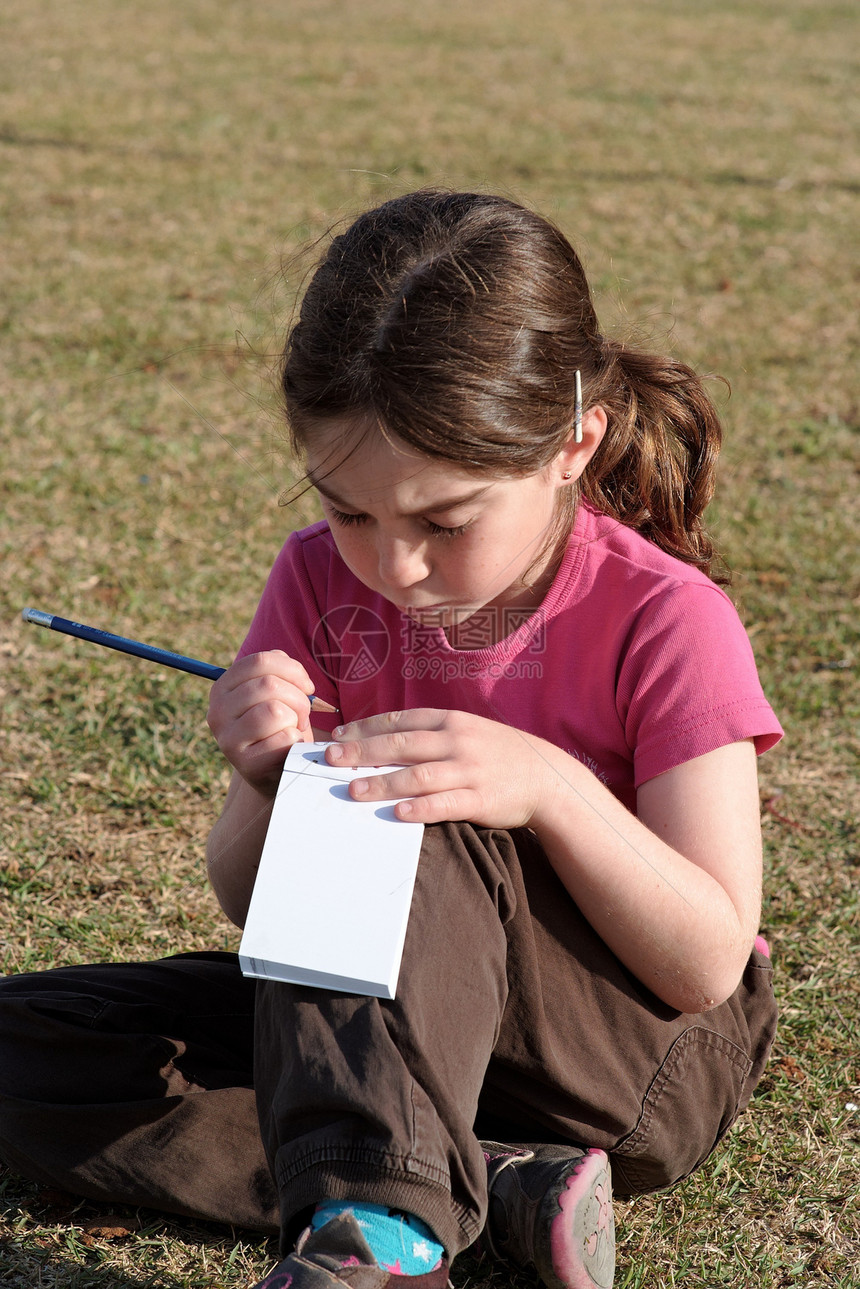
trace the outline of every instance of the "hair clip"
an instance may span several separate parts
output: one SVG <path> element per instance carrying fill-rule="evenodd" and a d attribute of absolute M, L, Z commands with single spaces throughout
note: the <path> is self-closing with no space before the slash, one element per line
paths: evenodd
<path fill-rule="evenodd" d="M 574 440 L 577 444 L 582 443 L 583 439 L 582 420 L 582 393 L 581 374 L 578 368 L 575 373 L 575 397 L 574 420 Z"/>

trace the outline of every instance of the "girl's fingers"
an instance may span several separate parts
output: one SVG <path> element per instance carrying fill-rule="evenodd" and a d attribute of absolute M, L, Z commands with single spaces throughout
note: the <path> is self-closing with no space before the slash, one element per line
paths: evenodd
<path fill-rule="evenodd" d="M 250 681 L 234 693 L 233 700 L 228 707 L 230 719 L 240 721 L 246 718 L 253 718 L 261 726 L 272 726 L 285 722 L 291 725 L 302 719 L 306 724 L 312 707 L 307 696 L 293 685 L 280 681 L 275 682 L 270 678 L 264 678 L 259 681 Z"/>
<path fill-rule="evenodd" d="M 439 793 L 456 785 L 455 768 L 448 763 L 436 762 L 423 762 L 416 765 L 382 774 L 353 780 L 350 786 L 350 793 L 356 800 L 389 800 Z"/>
<path fill-rule="evenodd" d="M 407 822 L 430 824 L 451 820 L 469 819 L 474 817 L 476 812 L 476 794 L 468 789 L 461 789 L 452 791 L 436 793 L 430 796 L 417 797 L 398 802 L 393 811 L 397 817 Z"/>
<path fill-rule="evenodd" d="M 289 739 L 293 734 L 307 727 L 307 722 L 291 706 L 284 704 L 267 704 L 253 709 L 231 727 L 231 739 L 236 747 L 246 750 L 282 737 Z"/>
<path fill-rule="evenodd" d="M 450 755 L 452 739 L 444 732 L 421 728 L 411 731 L 403 730 L 387 734 L 380 734 L 332 744 L 326 751 L 326 760 L 332 765 L 355 766 L 369 765 L 378 766 L 408 764 L 438 761 Z"/>
<path fill-rule="evenodd" d="M 210 697 L 210 711 L 217 723 L 222 724 L 239 722 L 249 713 L 256 709 L 260 719 L 275 723 L 286 709 L 306 725 L 309 718 L 311 685 L 304 668 L 283 654 L 275 652 L 244 659 L 233 665 L 214 685 Z"/>
<path fill-rule="evenodd" d="M 420 709 L 408 712 L 392 713 L 343 726 L 334 735 L 341 741 L 328 747 L 326 756 L 331 765 L 384 767 L 381 774 L 359 775 L 349 784 L 350 795 L 359 802 L 395 801 L 395 815 L 402 820 L 426 823 L 467 819 L 486 827 L 512 827 L 527 824 L 535 809 L 535 774 L 525 773 L 520 763 L 523 741 L 531 746 L 530 737 L 484 718 L 462 712 Z"/>
<path fill-rule="evenodd" d="M 407 764 L 445 759 L 455 754 L 455 747 L 463 749 L 467 723 L 472 726 L 478 718 L 439 709 L 414 709 L 406 711 L 382 714 L 338 727 L 333 733 L 336 741 L 326 752 L 330 764 L 355 765 L 370 765 Z"/>
<path fill-rule="evenodd" d="M 339 728 L 335 733 L 336 740 L 325 752 L 331 765 L 385 767 L 380 774 L 356 777 L 349 785 L 350 796 L 359 801 L 393 800 L 398 818 L 424 823 L 468 819 L 485 826 L 513 827 L 527 822 L 534 810 L 532 778 L 516 763 L 522 740 L 528 737 L 474 714 L 434 709 L 419 709 L 369 718 Z"/>
<path fill-rule="evenodd" d="M 303 666 L 283 652 L 276 650 L 248 656 L 237 661 L 213 685 L 210 694 L 208 722 L 223 754 L 246 781 L 268 793 L 275 788 L 286 756 L 291 746 L 310 737 L 310 696 L 314 689 Z"/>
<path fill-rule="evenodd" d="M 249 684 L 285 683 L 294 686 L 306 696 L 313 694 L 314 687 L 303 665 L 282 651 L 274 650 L 247 656 L 232 664 L 216 683 L 224 693 L 235 693 Z"/>
<path fill-rule="evenodd" d="M 210 705 L 209 724 L 225 755 L 235 763 L 233 756 L 282 733 L 303 732 L 310 727 L 310 705 L 294 689 L 291 697 L 280 700 L 271 699 L 261 702 L 244 703 L 236 710 L 227 705 L 221 706 Z"/>
<path fill-rule="evenodd" d="M 420 730 L 439 729 L 455 713 L 442 709 L 425 708 L 383 713 L 351 722 L 342 726 L 337 727 L 333 734 L 338 741 L 349 741 L 392 733 Z"/>

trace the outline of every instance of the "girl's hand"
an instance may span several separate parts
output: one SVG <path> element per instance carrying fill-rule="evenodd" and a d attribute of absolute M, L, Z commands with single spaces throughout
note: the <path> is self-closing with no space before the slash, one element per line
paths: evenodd
<path fill-rule="evenodd" d="M 310 741 L 310 697 L 314 687 L 303 666 L 283 652 L 275 650 L 247 656 L 232 665 L 212 686 L 207 720 L 221 750 L 244 780 L 263 794 L 274 797 L 288 749 L 297 741 Z"/>
<path fill-rule="evenodd" d="M 424 823 L 465 820 L 487 827 L 511 828 L 528 824 L 553 782 L 553 769 L 540 752 L 544 741 L 500 723 L 463 712 L 432 709 L 415 709 L 379 715 L 350 723 L 333 731 L 336 742 L 326 752 L 328 763 L 352 766 L 398 764 L 408 767 L 363 780 L 357 778 L 349 787 L 354 799 L 368 801 L 401 798 L 394 810 L 400 819 Z"/>

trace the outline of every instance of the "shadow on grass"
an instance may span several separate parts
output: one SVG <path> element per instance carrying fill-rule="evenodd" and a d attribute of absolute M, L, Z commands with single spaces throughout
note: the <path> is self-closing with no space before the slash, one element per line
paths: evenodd
<path fill-rule="evenodd" d="M 260 1234 L 129 1206 L 100 1204 L 60 1192 L 52 1191 L 18 1177 L 0 1165 L 0 1289 L 114 1289 L 220 1289 L 231 1284 L 246 1286 L 263 1276 L 277 1258 L 276 1243 Z"/>
<path fill-rule="evenodd" d="M 172 1276 L 140 1274 L 129 1275 L 112 1267 L 83 1266 L 70 1264 L 61 1253 L 38 1255 L 5 1243 L 0 1249 L 0 1285 L 5 1289 L 30 1289 L 34 1286 L 49 1286 L 53 1289 L 177 1289 L 189 1283 L 184 1275 L 181 1280 Z"/>
<path fill-rule="evenodd" d="M 236 1285 L 245 1289 L 268 1273 L 277 1258 L 276 1241 L 259 1234 L 121 1205 L 101 1205 L 68 1195 L 63 1209 L 58 1202 L 62 1193 L 47 1191 L 10 1173 L 0 1163 L 0 1289 L 160 1289 L 224 1289 Z M 456 1260 L 456 1283 L 469 1289 L 534 1289 L 538 1281 L 469 1251 Z M 128 1233 L 113 1239 L 96 1236 L 93 1228 L 110 1222 L 128 1226 Z"/>

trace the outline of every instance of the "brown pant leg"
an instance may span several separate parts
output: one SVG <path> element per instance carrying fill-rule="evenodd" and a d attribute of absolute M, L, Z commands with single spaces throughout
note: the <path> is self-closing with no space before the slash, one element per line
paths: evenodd
<path fill-rule="evenodd" d="M 485 1205 L 486 1165 L 472 1130 L 487 1063 L 496 1040 L 507 994 L 505 925 L 511 915 L 506 896 L 507 875 L 497 853 L 467 824 L 441 824 L 425 830 L 395 1001 L 388 1001 L 275 982 L 259 982 L 255 1074 L 263 1136 L 281 1200 L 283 1225 L 282 1246 L 288 1249 L 307 1209 L 322 1198 L 364 1200 L 410 1211 L 425 1220 L 452 1256 L 474 1241 L 482 1228 Z"/>
<path fill-rule="evenodd" d="M 100 964 L 6 978 L 0 982 L 0 1158 L 20 1174 L 99 1200 L 137 1204 L 271 1232 L 278 1227 L 274 1187 L 260 1141 L 251 1071 L 254 985 L 241 977 L 234 954 L 195 954 L 145 964 Z"/>
<path fill-rule="evenodd" d="M 256 1075 L 263 1135 L 281 1199 L 286 1246 L 304 1209 L 322 1197 L 364 1199 L 407 1209 L 425 1219 L 452 1255 L 467 1246 L 482 1229 L 486 1199 L 485 1167 L 473 1128 L 479 1110 L 523 1127 L 522 1139 L 560 1139 L 610 1150 L 621 1193 L 656 1188 L 686 1174 L 708 1154 L 750 1095 L 772 1039 L 775 1014 L 767 973 L 760 964 L 730 1002 L 701 1017 L 684 1016 L 661 1003 L 632 977 L 585 922 L 529 832 L 511 834 L 447 824 L 426 829 L 396 999 L 389 1002 L 270 982 L 259 990 Z"/>

